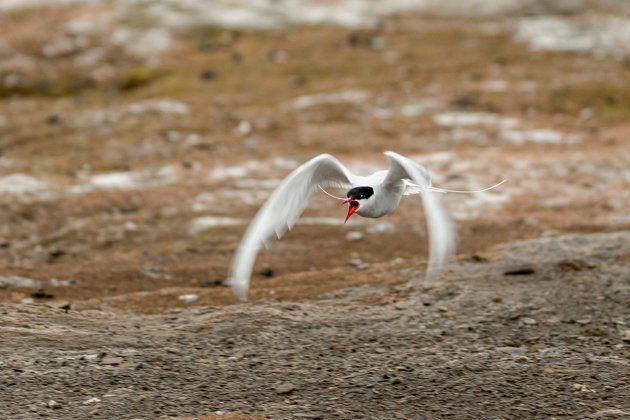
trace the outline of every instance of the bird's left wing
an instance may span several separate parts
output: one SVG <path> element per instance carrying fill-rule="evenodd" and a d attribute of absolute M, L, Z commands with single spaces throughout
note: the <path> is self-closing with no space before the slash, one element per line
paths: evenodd
<path fill-rule="evenodd" d="M 429 274 L 440 269 L 444 261 L 455 252 L 456 238 L 456 232 L 453 224 L 445 210 L 441 205 L 438 197 L 431 185 L 430 173 L 422 166 L 412 160 L 393 152 L 389 151 L 385 153 L 390 165 L 389 171 L 383 183 L 384 187 L 409 180 L 421 192 L 426 216 L 429 235 L 429 262 L 427 270 Z M 410 185 L 405 182 L 406 189 Z"/>
<path fill-rule="evenodd" d="M 237 250 L 231 266 L 230 276 L 228 281 L 236 295 L 242 300 L 246 300 L 252 271 L 257 255 L 263 244 L 266 244 L 275 234 L 279 239 L 289 229 L 291 229 L 305 208 L 312 193 L 319 186 L 350 187 L 355 176 L 335 158 L 327 154 L 322 154 L 301 165 L 285 178 L 258 212 L 250 224 Z"/>

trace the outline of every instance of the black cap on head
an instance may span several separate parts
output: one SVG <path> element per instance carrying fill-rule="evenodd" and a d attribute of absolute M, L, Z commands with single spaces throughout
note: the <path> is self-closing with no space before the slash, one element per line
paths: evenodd
<path fill-rule="evenodd" d="M 363 186 L 361 187 L 355 187 L 348 191 L 347 196 L 350 199 L 357 200 L 370 198 L 374 193 L 374 191 L 372 187 L 367 186 Z"/>

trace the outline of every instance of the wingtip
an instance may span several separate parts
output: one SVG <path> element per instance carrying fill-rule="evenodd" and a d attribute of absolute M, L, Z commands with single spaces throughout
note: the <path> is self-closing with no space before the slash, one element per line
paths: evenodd
<path fill-rule="evenodd" d="M 236 297 L 243 302 L 246 302 L 248 299 L 248 286 L 247 282 L 241 281 L 233 278 L 228 280 L 227 284 L 231 286 L 233 292 Z"/>

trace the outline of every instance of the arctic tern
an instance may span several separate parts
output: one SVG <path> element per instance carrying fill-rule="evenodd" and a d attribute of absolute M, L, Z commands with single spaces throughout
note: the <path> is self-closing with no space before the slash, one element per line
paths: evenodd
<path fill-rule="evenodd" d="M 378 218 L 391 213 L 396 209 L 403 195 L 421 194 L 425 211 L 429 238 L 429 258 L 427 273 L 438 272 L 444 261 L 455 252 L 456 234 L 454 226 L 447 213 L 441 205 L 436 193 L 455 192 L 482 192 L 502 184 L 505 180 L 491 187 L 477 191 L 456 191 L 432 187 L 430 174 L 424 167 L 412 160 L 394 152 L 388 151 L 384 153 L 389 162 L 389 169 L 376 172 L 368 176 L 360 176 L 352 173 L 334 157 L 328 154 L 322 154 L 301 165 L 285 178 L 258 212 L 250 224 L 236 252 L 228 281 L 237 297 L 246 301 L 252 271 L 257 255 L 263 246 L 275 235 L 279 238 L 288 230 L 292 228 L 307 205 L 311 195 L 318 187 L 332 197 L 337 198 L 326 192 L 323 187 L 348 188 L 346 199 L 338 198 L 348 205 L 348 211 L 344 223 L 355 213 L 363 217 Z"/>

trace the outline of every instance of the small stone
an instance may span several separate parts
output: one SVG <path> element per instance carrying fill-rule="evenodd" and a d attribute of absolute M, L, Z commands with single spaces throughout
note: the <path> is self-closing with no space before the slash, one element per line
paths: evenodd
<path fill-rule="evenodd" d="M 110 365 L 114 366 L 118 365 L 124 361 L 125 360 L 121 357 L 112 356 L 112 357 L 103 357 L 100 363 L 103 365 Z"/>
<path fill-rule="evenodd" d="M 523 317 L 525 318 L 521 318 L 521 321 L 526 325 L 535 325 L 538 323 L 535 319 L 527 317 Z"/>
<path fill-rule="evenodd" d="M 31 294 L 32 297 L 38 299 L 47 299 L 54 298 L 54 295 L 46 293 L 44 290 L 45 289 L 38 289 L 38 290 L 32 293 Z"/>
<path fill-rule="evenodd" d="M 507 270 L 503 273 L 505 276 L 524 275 L 530 275 L 535 273 L 534 269 L 530 267 L 519 267 L 521 268 L 516 268 Z"/>
<path fill-rule="evenodd" d="M 573 389 L 577 392 L 594 392 L 586 386 L 587 385 L 576 383 L 573 384 Z"/>
<path fill-rule="evenodd" d="M 575 320 L 576 323 L 582 325 L 587 325 L 591 323 L 591 319 L 585 318 L 586 319 L 581 319 Z"/>
<path fill-rule="evenodd" d="M 71 305 L 70 303 L 66 303 L 62 305 L 58 308 L 63 309 L 66 314 L 71 310 Z"/>
<path fill-rule="evenodd" d="M 48 252 L 48 262 L 51 262 L 60 257 L 66 254 L 66 251 L 62 249 L 54 249 Z"/>
<path fill-rule="evenodd" d="M 433 302 L 432 301 L 431 299 L 427 298 L 423 298 L 422 297 L 421 302 L 423 305 L 424 306 L 431 306 Z"/>
<path fill-rule="evenodd" d="M 167 130 L 166 132 L 162 133 L 162 136 L 165 141 L 170 142 L 175 142 L 179 140 L 180 140 L 181 136 L 178 131 L 172 130 Z"/>
<path fill-rule="evenodd" d="M 381 37 L 376 36 L 370 38 L 369 43 L 370 48 L 374 50 L 382 50 L 385 46 L 385 40 Z"/>
<path fill-rule="evenodd" d="M 348 261 L 347 264 L 356 268 L 360 270 L 364 270 L 369 268 L 371 264 L 363 262 L 361 259 L 356 258 Z"/>
<path fill-rule="evenodd" d="M 57 114 L 53 114 L 46 117 L 46 123 L 50 125 L 57 125 L 61 123 L 62 122 L 62 118 L 58 115 Z"/>
<path fill-rule="evenodd" d="M 179 349 L 171 347 L 166 347 L 165 346 L 164 351 L 171 354 L 180 354 L 180 353 Z"/>
<path fill-rule="evenodd" d="M 185 294 L 179 296 L 178 299 L 187 304 L 192 304 L 198 301 L 199 297 L 197 294 Z"/>
<path fill-rule="evenodd" d="M 289 394 L 296 390 L 296 386 L 288 382 L 287 382 L 279 384 L 275 388 L 275 392 L 280 395 L 284 395 Z"/>
<path fill-rule="evenodd" d="M 410 302 L 400 301 L 398 302 L 396 302 L 394 306 L 396 310 L 402 310 L 406 309 L 410 306 Z"/>
<path fill-rule="evenodd" d="M 475 253 L 470 256 L 470 260 L 473 262 L 478 263 L 488 262 L 489 260 L 489 259 L 479 254 Z"/>
<path fill-rule="evenodd" d="M 630 342 L 630 329 L 626 329 L 622 332 L 621 337 L 621 339 L 625 342 Z"/>
<path fill-rule="evenodd" d="M 307 80 L 304 76 L 300 75 L 292 75 L 290 79 L 290 86 L 293 88 L 298 88 L 303 86 L 307 84 Z"/>
<path fill-rule="evenodd" d="M 401 378 L 396 376 L 394 376 L 389 379 L 389 380 L 391 384 L 399 384 L 403 382 Z"/>
<path fill-rule="evenodd" d="M 351 241 L 359 241 L 364 239 L 364 235 L 362 232 L 356 231 L 351 231 L 353 232 L 349 232 L 346 236 L 346 240 Z"/>
<path fill-rule="evenodd" d="M 268 267 L 265 268 L 258 272 L 258 276 L 259 275 L 263 277 L 269 278 L 274 276 L 274 273 L 272 269 Z"/>
<path fill-rule="evenodd" d="M 102 401 L 98 398 L 94 397 L 83 402 L 83 404 L 87 405 L 97 403 Z"/>
<path fill-rule="evenodd" d="M 59 409 L 63 406 L 61 404 L 53 400 L 49 400 L 46 404 L 47 407 L 51 409 Z"/>
<path fill-rule="evenodd" d="M 205 69 L 201 72 L 200 77 L 203 81 L 204 80 L 208 81 L 215 80 L 218 76 L 217 72 L 211 69 Z"/>
<path fill-rule="evenodd" d="M 527 351 L 527 349 L 523 347 L 513 347 L 508 346 L 504 347 L 497 347 L 496 350 L 503 353 L 511 355 L 524 355 Z"/>

